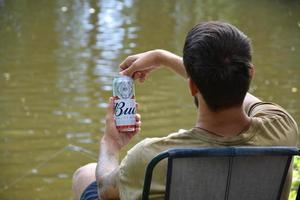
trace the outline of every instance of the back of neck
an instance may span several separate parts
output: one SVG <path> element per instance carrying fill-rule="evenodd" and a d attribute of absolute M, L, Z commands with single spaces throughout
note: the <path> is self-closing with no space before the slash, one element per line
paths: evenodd
<path fill-rule="evenodd" d="M 207 108 L 200 107 L 198 111 L 198 119 L 196 125 L 196 127 L 207 130 L 208 131 L 220 136 L 225 137 L 231 137 L 237 135 L 246 130 L 250 127 L 251 119 L 247 116 L 242 107 L 242 106 L 238 107 L 234 107 L 226 109 L 225 109 L 215 112 L 212 111 Z"/>

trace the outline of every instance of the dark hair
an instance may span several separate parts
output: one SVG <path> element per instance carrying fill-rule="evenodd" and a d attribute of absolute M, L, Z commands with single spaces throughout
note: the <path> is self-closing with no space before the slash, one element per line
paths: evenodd
<path fill-rule="evenodd" d="M 211 110 L 216 111 L 225 108 L 242 105 L 245 96 L 249 88 L 251 78 L 249 72 L 249 67 L 251 67 L 251 47 L 249 38 L 234 26 L 227 23 L 219 22 L 207 22 L 196 25 L 187 35 L 183 51 L 183 61 L 188 75 L 196 85 L 208 106 Z"/>

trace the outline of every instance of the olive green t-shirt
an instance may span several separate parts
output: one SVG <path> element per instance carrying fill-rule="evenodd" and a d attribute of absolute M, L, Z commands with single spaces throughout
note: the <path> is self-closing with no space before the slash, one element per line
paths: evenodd
<path fill-rule="evenodd" d="M 270 103 L 259 102 L 252 105 L 245 109 L 248 115 L 251 117 L 252 121 L 248 130 L 236 136 L 226 138 L 215 135 L 202 129 L 194 128 L 186 131 L 182 130 L 168 135 L 169 136 L 158 138 L 147 138 L 140 142 L 127 152 L 127 156 L 122 160 L 119 173 L 120 183 L 119 188 L 121 200 L 130 200 L 141 199 L 142 192 L 146 167 L 150 160 L 159 153 L 170 148 L 181 147 L 204 147 L 208 146 L 212 147 L 223 146 L 297 146 L 298 136 L 298 130 L 296 122 L 293 119 L 284 109 L 277 105 Z M 164 160 L 154 169 L 151 186 L 150 195 L 150 199 L 164 199 L 165 184 L 167 164 Z M 283 200 L 289 199 L 288 197 L 291 181 L 291 169 L 285 185 L 282 197 Z"/>

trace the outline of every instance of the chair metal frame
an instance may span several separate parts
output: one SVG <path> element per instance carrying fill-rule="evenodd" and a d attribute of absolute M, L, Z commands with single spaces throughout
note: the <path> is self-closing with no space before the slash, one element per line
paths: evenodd
<path fill-rule="evenodd" d="M 156 165 L 161 161 L 168 158 L 167 177 L 165 196 L 165 200 L 168 200 L 169 198 L 170 187 L 172 170 L 172 160 L 176 158 L 198 157 L 221 156 L 227 156 L 232 158 L 236 156 L 289 156 L 281 182 L 280 190 L 278 193 L 278 200 L 279 200 L 288 171 L 293 156 L 300 156 L 300 150 L 295 147 L 276 147 L 272 146 L 262 147 L 246 147 L 214 147 L 192 148 L 176 148 L 170 149 L 160 153 L 151 160 L 148 165 L 146 169 L 142 198 L 144 200 L 148 200 L 151 185 L 153 170 Z M 300 186 L 298 189 L 296 200 L 300 200 Z"/>

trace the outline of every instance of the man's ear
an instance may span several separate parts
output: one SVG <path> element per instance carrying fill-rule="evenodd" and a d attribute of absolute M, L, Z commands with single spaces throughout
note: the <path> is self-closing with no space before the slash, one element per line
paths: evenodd
<path fill-rule="evenodd" d="M 188 79 L 189 84 L 190 94 L 193 96 L 195 96 L 199 91 L 195 83 L 189 78 Z"/>

